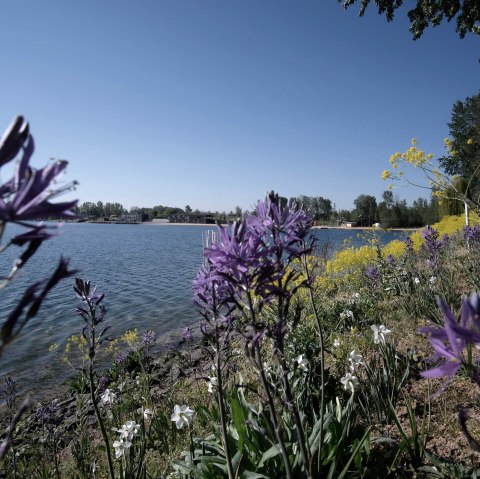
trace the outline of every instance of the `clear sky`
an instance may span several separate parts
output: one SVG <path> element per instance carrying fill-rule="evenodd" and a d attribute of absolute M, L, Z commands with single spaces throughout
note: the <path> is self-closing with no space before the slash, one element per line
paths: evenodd
<path fill-rule="evenodd" d="M 76 194 L 80 201 L 120 202 L 127 207 L 164 205 L 228 211 L 237 205 L 248 209 L 271 188 L 288 197 L 302 194 L 330 198 L 337 208 L 351 208 L 358 194 L 374 194 L 379 200 L 386 184 L 379 179 L 392 153 L 405 150 L 415 136 L 424 150 L 441 155 L 453 103 L 480 91 L 480 37 L 459 39 L 453 23 L 426 30 L 420 41 L 412 41 L 405 7 L 398 11 L 396 20 L 390 24 L 371 7 L 364 18 L 358 18 L 358 5 L 346 11 L 334 0 L 136 0 L 3 0 L 0 11 L 0 130 L 19 112 L 29 120 L 37 145 L 33 164 L 40 167 L 51 157 L 69 159 L 68 179 L 80 181 Z M 410 201 L 426 193 L 411 187 L 397 190 L 398 197 Z"/>

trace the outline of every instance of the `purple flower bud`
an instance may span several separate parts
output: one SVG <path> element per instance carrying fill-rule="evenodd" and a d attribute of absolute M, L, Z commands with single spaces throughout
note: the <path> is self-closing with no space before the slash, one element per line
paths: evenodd
<path fill-rule="evenodd" d="M 388 264 L 392 264 L 395 263 L 395 258 L 391 254 L 386 257 L 386 261 Z"/>
<path fill-rule="evenodd" d="M 181 343 L 190 341 L 193 337 L 192 333 L 192 329 L 190 327 L 186 327 L 183 332 L 181 339 Z"/>
<path fill-rule="evenodd" d="M 375 281 L 379 279 L 379 273 L 377 268 L 373 266 L 368 266 L 370 267 L 367 267 L 364 273 L 366 277 L 373 281 Z"/>
<path fill-rule="evenodd" d="M 148 330 L 143 334 L 142 339 L 142 344 L 147 347 L 151 347 L 156 341 L 157 337 L 156 332 L 152 330 Z"/>

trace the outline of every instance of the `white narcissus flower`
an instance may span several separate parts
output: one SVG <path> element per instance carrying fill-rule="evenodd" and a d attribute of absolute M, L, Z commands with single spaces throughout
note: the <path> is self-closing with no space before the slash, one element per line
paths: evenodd
<path fill-rule="evenodd" d="M 376 326 L 378 325 L 372 325 L 371 328 L 374 334 L 374 343 L 377 344 L 381 343 L 385 344 L 385 339 L 387 335 L 391 333 L 391 330 L 387 329 L 384 325 Z"/>
<path fill-rule="evenodd" d="M 303 353 L 296 358 L 296 362 L 300 368 L 304 370 L 304 371 L 308 371 L 308 366 L 309 362 L 308 361 L 304 356 Z"/>
<path fill-rule="evenodd" d="M 185 405 L 179 406 L 180 405 L 175 405 L 173 414 L 171 416 L 171 421 L 175 422 L 177 429 L 181 429 L 184 425 L 188 425 L 192 424 L 194 411 Z"/>
<path fill-rule="evenodd" d="M 358 354 L 355 353 L 355 350 L 354 350 L 350 352 L 348 358 L 351 364 L 350 365 L 351 370 L 354 371 L 358 365 L 362 364 L 363 363 L 363 359 L 362 355 Z"/>
<path fill-rule="evenodd" d="M 340 347 L 341 343 L 340 339 L 336 338 L 333 343 L 333 346 L 336 348 Z"/>
<path fill-rule="evenodd" d="M 144 420 L 148 420 L 153 416 L 153 412 L 152 409 L 148 408 L 144 408 L 146 409 L 143 409 L 143 414 Z"/>
<path fill-rule="evenodd" d="M 116 399 L 116 394 L 112 391 L 110 389 L 106 389 L 102 395 L 101 396 L 101 404 L 104 405 L 108 404 L 110 405 L 114 403 Z"/>
<path fill-rule="evenodd" d="M 119 433 L 120 437 L 120 440 L 126 440 L 130 441 L 138 434 L 140 427 L 140 425 L 135 423 L 134 421 L 128 421 L 118 429 L 113 428 L 112 430 Z"/>
<path fill-rule="evenodd" d="M 125 455 L 125 453 L 131 446 L 131 442 L 124 440 L 121 439 L 113 442 L 113 446 L 115 450 L 115 454 L 116 458 L 120 458 L 121 456 Z"/>
<path fill-rule="evenodd" d="M 208 391 L 209 393 L 213 393 L 215 389 L 218 384 L 218 380 L 217 377 L 211 377 L 209 378 L 208 387 Z"/>
<path fill-rule="evenodd" d="M 414 282 L 417 286 L 420 282 L 420 279 L 417 277 L 414 278 Z"/>
<path fill-rule="evenodd" d="M 436 277 L 435 276 L 431 276 L 429 280 L 430 284 L 433 284 L 431 285 L 435 284 L 436 280 Z"/>
<path fill-rule="evenodd" d="M 345 390 L 349 390 L 352 394 L 357 386 L 358 386 L 359 382 L 357 377 L 353 375 L 349 372 L 347 372 L 344 377 L 341 378 L 341 382 Z"/>

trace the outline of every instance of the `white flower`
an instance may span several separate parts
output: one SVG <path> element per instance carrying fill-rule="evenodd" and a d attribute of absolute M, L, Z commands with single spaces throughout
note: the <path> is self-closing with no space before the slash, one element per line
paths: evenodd
<path fill-rule="evenodd" d="M 372 325 L 371 328 L 374 334 L 374 343 L 377 344 L 381 343 L 385 344 L 385 340 L 386 336 L 387 335 L 391 333 L 391 330 L 387 329 L 384 325 L 376 326 L 378 325 Z"/>
<path fill-rule="evenodd" d="M 209 378 L 208 387 L 208 391 L 209 393 L 213 393 L 215 389 L 218 384 L 218 380 L 217 377 L 211 377 Z"/>
<path fill-rule="evenodd" d="M 309 362 L 308 361 L 304 356 L 303 353 L 296 358 L 296 362 L 300 368 L 304 370 L 304 371 L 308 371 L 308 366 Z"/>
<path fill-rule="evenodd" d="M 106 389 L 104 393 L 101 396 L 101 404 L 104 405 L 108 404 L 110 405 L 114 403 L 116 399 L 116 394 L 112 391 L 110 389 Z"/>
<path fill-rule="evenodd" d="M 140 428 L 140 425 L 135 423 L 134 421 L 128 421 L 118 429 L 113 428 L 113 430 L 119 433 L 121 441 L 122 440 L 126 440 L 130 441 L 137 435 Z"/>
<path fill-rule="evenodd" d="M 363 359 L 362 355 L 358 354 L 355 353 L 355 350 L 354 350 L 350 352 L 348 358 L 351 364 L 350 365 L 351 370 L 354 371 L 358 365 L 362 364 L 363 363 Z"/>
<path fill-rule="evenodd" d="M 115 450 L 115 454 L 116 458 L 119 458 L 124 455 L 127 450 L 131 447 L 131 442 L 124 440 L 120 439 L 118 440 L 113 442 L 113 446 Z"/>
<path fill-rule="evenodd" d="M 417 286 L 420 282 L 420 279 L 417 277 L 414 278 L 414 282 Z"/>
<path fill-rule="evenodd" d="M 180 405 L 175 405 L 173 414 L 171 416 L 171 421 L 175 422 L 177 429 L 181 429 L 185 425 L 190 425 L 193 420 L 192 415 L 193 417 L 194 411 L 185 405 L 179 406 Z"/>
<path fill-rule="evenodd" d="M 144 409 L 143 410 L 143 414 L 144 420 L 149 420 L 152 415 L 153 417 L 153 412 L 150 408 L 146 408 Z"/>
<path fill-rule="evenodd" d="M 340 319 L 352 319 L 353 321 L 354 316 L 352 311 L 350 310 L 346 310 L 341 313 L 340 314 Z"/>
<path fill-rule="evenodd" d="M 341 343 L 340 339 L 336 338 L 333 343 L 333 345 L 336 349 L 337 348 L 341 345 Z"/>
<path fill-rule="evenodd" d="M 353 393 L 355 389 L 356 386 L 358 386 L 359 382 L 357 377 L 352 375 L 351 373 L 347 372 L 344 377 L 340 380 L 343 385 L 345 390 L 349 390 Z"/>
<path fill-rule="evenodd" d="M 436 280 L 436 277 L 435 276 L 431 276 L 429 280 L 429 282 L 431 285 L 435 284 Z"/>

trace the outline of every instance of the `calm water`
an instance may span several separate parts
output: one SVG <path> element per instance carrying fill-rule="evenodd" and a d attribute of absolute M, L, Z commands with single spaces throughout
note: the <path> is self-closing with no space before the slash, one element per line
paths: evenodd
<path fill-rule="evenodd" d="M 128 329 L 137 328 L 139 332 L 152 328 L 165 340 L 179 340 L 182 328 L 197 324 L 199 317 L 191 303 L 191 282 L 202 262 L 202 232 L 213 228 L 204 226 L 115 225 L 73 224 L 67 223 L 60 235 L 46 242 L 12 284 L 1 292 L 0 317 L 5 318 L 27 285 L 53 271 L 60 255 L 71 258 L 70 268 L 80 269 L 79 276 L 90 281 L 106 294 L 104 302 L 108 309 L 106 319 L 111 326 L 110 335 L 116 336 Z M 82 320 L 73 312 L 78 303 L 72 288 L 73 278 L 64 281 L 53 290 L 37 316 L 25 328 L 18 341 L 6 349 L 0 363 L 0 376 L 7 374 L 14 375 L 22 389 L 37 394 L 50 385 L 62 383 L 71 373 L 60 361 L 58 354 L 48 352 L 49 345 L 57 342 L 62 350 L 68 336 L 81 333 Z M 329 243 L 332 249 L 338 249 L 347 238 L 355 245 L 361 245 L 366 240 L 357 237 L 358 231 L 340 230 L 316 230 L 319 244 Z M 1 273 L 9 270 L 19 250 L 11 249 L 0 255 Z M 400 233 L 380 233 L 382 242 L 389 242 Z"/>

